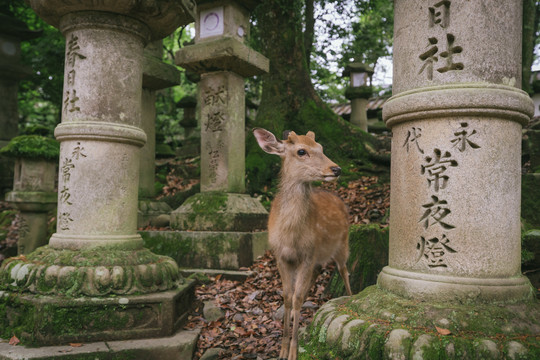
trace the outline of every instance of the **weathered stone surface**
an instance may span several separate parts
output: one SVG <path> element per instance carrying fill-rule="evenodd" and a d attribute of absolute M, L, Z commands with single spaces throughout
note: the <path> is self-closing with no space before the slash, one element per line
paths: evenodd
<path fill-rule="evenodd" d="M 365 324 L 365 321 L 360 319 L 353 319 L 355 320 L 350 321 L 344 326 L 343 331 L 341 342 L 341 349 L 345 352 L 349 350 L 350 346 L 351 334 L 353 329 L 360 326 Z"/>
<path fill-rule="evenodd" d="M 146 249 L 132 250 L 120 250 L 107 247 L 82 250 L 59 250 L 46 246 L 38 249 L 25 257 L 12 258 L 5 260 L 0 268 L 0 289 L 19 292 L 25 291 L 37 294 L 59 294 L 71 296 L 101 296 L 111 294 L 124 294 L 147 293 L 168 290 L 177 287 L 177 282 L 182 280 L 178 272 L 178 267 L 175 261 L 168 257 L 156 255 Z"/>
<path fill-rule="evenodd" d="M 180 66 L 191 72 L 199 74 L 218 71 L 231 71 L 243 77 L 249 77 L 263 74 L 269 71 L 269 60 L 237 39 L 230 37 L 226 37 L 221 39 L 207 41 L 203 43 L 187 46 L 176 53 L 175 58 L 175 63 Z"/>
<path fill-rule="evenodd" d="M 171 1 L 131 1 L 127 0 L 110 2 L 97 2 L 90 0 L 77 1 L 53 0 L 32 0 L 28 3 L 36 13 L 48 23 L 57 28 L 61 20 L 65 15 L 76 12 L 97 11 L 125 15 L 133 18 L 146 24 L 151 30 L 154 39 L 161 39 L 170 34 L 180 26 L 192 22 L 194 18 L 196 6 L 193 0 Z"/>
<path fill-rule="evenodd" d="M 262 255 L 268 249 L 267 232 L 226 232 L 204 231 L 149 231 L 140 233 L 143 238 L 145 246 L 155 253 L 171 257 L 182 267 L 214 269 L 227 269 L 234 270 L 244 267 L 250 266 L 256 257 Z"/>
<path fill-rule="evenodd" d="M 404 360 L 408 358 L 408 354 L 410 350 L 411 342 L 411 334 L 407 330 L 401 329 L 393 329 L 389 334 L 385 346 L 384 350 L 385 354 L 385 358 L 397 360 Z"/>
<path fill-rule="evenodd" d="M 384 104 L 383 117 L 393 133 L 392 156 L 392 183 L 389 264 L 380 274 L 378 285 L 405 296 L 426 300 L 445 301 L 518 301 L 531 299 L 530 282 L 520 273 L 520 182 L 522 125 L 527 123 L 533 112 L 532 99 L 517 87 L 521 82 L 520 41 L 521 5 L 519 0 L 503 2 L 492 1 L 484 8 L 470 2 L 442 2 L 426 7 L 422 1 L 395 1 L 394 95 Z M 490 18 L 489 26 L 477 27 Z"/>
<path fill-rule="evenodd" d="M 219 353 L 224 349 L 218 348 L 211 348 L 207 350 L 206 350 L 202 356 L 201 356 L 200 360 L 217 360 L 219 357 Z"/>
<path fill-rule="evenodd" d="M 423 360 L 425 357 L 424 352 L 429 348 L 432 341 L 433 341 L 433 337 L 429 335 L 425 334 L 418 336 L 412 347 L 411 358 L 413 360 Z"/>
<path fill-rule="evenodd" d="M 172 360 L 178 360 L 191 359 L 196 348 L 196 345 L 200 330 L 183 330 L 178 332 L 172 336 L 166 337 L 136 340 L 113 341 L 85 343 L 78 347 L 68 345 L 58 346 L 45 346 L 37 348 L 27 347 L 19 345 L 15 346 L 10 345 L 5 341 L 0 340 L 0 360 L 13 360 L 17 359 L 46 360 L 61 358 L 67 360 L 78 360 L 86 358 L 105 360 L 149 359 Z"/>
<path fill-rule="evenodd" d="M 518 358 L 535 359 L 540 357 L 540 339 L 536 338 L 540 330 L 540 304 L 534 301 L 514 304 L 460 304 L 455 302 L 437 303 L 407 299 L 376 287 L 372 286 L 358 294 L 340 301 L 340 305 L 332 304 L 323 306 L 315 315 L 314 320 L 308 328 L 301 344 L 311 356 L 322 358 L 330 352 L 337 358 L 343 359 L 354 358 L 417 359 L 432 360 L 444 358 L 475 359 L 499 359 L 503 352 Z M 330 336 L 330 324 L 343 316 L 348 316 L 348 323 L 335 335 Z M 444 325 L 452 334 L 443 336 L 435 326 Z M 330 341 L 336 337 L 342 339 L 340 345 Z M 395 315 L 382 319 L 381 313 Z"/>
<path fill-rule="evenodd" d="M 341 332 L 345 323 L 349 319 L 349 315 L 341 315 L 331 321 L 328 327 L 327 332 L 327 339 L 326 341 L 331 344 L 335 344 L 338 340 L 341 335 Z"/>
<path fill-rule="evenodd" d="M 478 350 L 477 348 L 478 356 L 479 358 L 498 359 L 500 356 L 499 350 L 497 348 L 497 344 L 491 340 L 487 340 L 485 339 L 479 341 Z"/>
<path fill-rule="evenodd" d="M 525 346 L 522 344 L 516 341 L 510 341 L 507 345 L 507 354 L 509 359 L 515 360 L 523 358 L 525 358 L 527 354 L 527 350 Z"/>
<path fill-rule="evenodd" d="M 213 301 L 205 301 L 203 311 L 204 317 L 207 321 L 211 322 L 216 321 L 221 318 L 225 315 L 224 311 Z"/>
<path fill-rule="evenodd" d="M 194 299 L 194 281 L 189 281 L 172 290 L 144 295 L 129 295 L 114 297 L 65 297 L 21 294 L 2 292 L 0 299 L 0 332 L 2 337 L 9 338 L 16 332 L 24 343 L 38 345 L 49 345 L 58 343 L 104 341 L 166 336 L 174 334 L 185 322 Z"/>
<path fill-rule="evenodd" d="M 261 230 L 266 229 L 268 213 L 257 199 L 253 198 L 246 194 L 242 194 L 215 192 L 202 192 L 189 198 L 177 209 L 171 213 L 171 227 L 180 230 L 203 231 L 252 231 L 257 229 Z"/>
<path fill-rule="evenodd" d="M 395 2 L 394 30 L 395 34 L 393 60 L 394 64 L 393 93 L 397 94 L 407 90 L 434 85 L 464 83 L 490 83 L 499 84 L 506 83 L 516 87 L 521 86 L 521 30 L 522 6 L 516 2 L 508 1 L 492 1 L 487 8 L 486 3 L 462 1 L 449 3 L 426 4 L 420 0 Z M 429 55 L 421 56 L 435 45 L 428 40 L 433 38 L 439 51 L 434 54 L 439 59 L 429 64 Z M 445 57 L 444 51 L 450 49 L 450 57 Z"/>

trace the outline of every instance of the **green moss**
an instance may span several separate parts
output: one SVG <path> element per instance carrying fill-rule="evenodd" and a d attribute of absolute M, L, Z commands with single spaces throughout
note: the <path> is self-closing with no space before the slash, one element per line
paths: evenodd
<path fill-rule="evenodd" d="M 521 215 L 526 224 L 530 228 L 536 228 L 540 229 L 540 175 L 536 174 L 526 174 L 522 176 L 521 211 Z"/>
<path fill-rule="evenodd" d="M 379 273 L 388 261 L 388 253 L 389 233 L 388 228 L 382 228 L 377 224 L 371 224 L 369 225 L 352 225 L 349 231 L 349 250 L 350 254 L 347 265 L 350 275 L 350 281 L 352 292 L 357 293 L 367 287 L 375 284 Z M 345 289 L 343 281 L 336 269 L 332 275 L 326 290 L 332 297 L 337 297 L 345 295 Z"/>
<path fill-rule="evenodd" d="M 54 139 L 36 135 L 22 135 L 14 138 L 4 147 L 0 149 L 0 154 L 16 158 L 42 159 L 57 160 L 59 156 L 60 149 L 59 142 Z"/>
<path fill-rule="evenodd" d="M 379 359 L 383 357 L 385 344 L 389 333 L 394 329 L 403 329 L 408 331 L 412 337 L 403 344 L 408 358 L 412 358 L 415 341 L 424 334 L 430 335 L 430 342 L 422 348 L 424 359 L 466 359 L 491 358 L 481 343 L 482 340 L 494 341 L 499 351 L 505 351 L 507 344 L 513 340 L 522 344 L 529 350 L 524 359 L 537 359 L 540 354 L 540 340 L 537 336 L 537 330 L 540 326 L 540 306 L 536 301 L 516 304 L 478 304 L 432 303 L 406 299 L 372 286 L 350 298 L 326 315 L 336 317 L 342 314 L 349 314 L 350 320 L 361 319 L 366 323 L 353 329 L 347 352 L 342 350 L 340 341 L 336 346 L 325 343 L 326 333 L 322 321 L 308 327 L 305 338 L 301 345 L 316 358 L 324 358 L 324 354 L 331 352 L 341 359 Z M 437 331 L 436 326 L 450 330 L 452 334 L 444 336 Z M 442 319 L 446 320 L 448 325 L 439 325 Z"/>

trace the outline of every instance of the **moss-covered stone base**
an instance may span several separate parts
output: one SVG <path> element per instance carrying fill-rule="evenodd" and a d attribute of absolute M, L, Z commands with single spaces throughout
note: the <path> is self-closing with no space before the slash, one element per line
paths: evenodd
<path fill-rule="evenodd" d="M 236 270 L 242 267 L 247 267 L 251 265 L 256 257 L 263 254 L 268 247 L 267 232 L 223 232 L 201 231 L 144 231 L 140 233 L 144 242 L 144 246 L 159 255 L 165 255 L 174 259 L 180 267 L 189 268 L 221 269 Z"/>
<path fill-rule="evenodd" d="M 536 301 L 511 304 L 481 304 L 437 303 L 406 299 L 380 289 L 376 286 L 370 286 L 360 293 L 351 297 L 344 297 L 331 300 L 318 311 L 312 324 L 308 327 L 301 345 L 305 351 L 300 354 L 300 359 L 480 359 L 540 359 L 540 304 Z"/>
<path fill-rule="evenodd" d="M 388 265 L 388 255 L 389 233 L 388 228 L 382 228 L 377 224 L 369 225 L 352 225 L 349 231 L 349 247 L 350 253 L 347 265 L 350 276 L 350 280 L 351 288 L 353 293 L 358 293 L 366 287 L 376 283 L 378 275 L 384 266 Z M 343 280 L 336 268 L 331 278 L 326 290 L 332 297 L 337 297 L 345 295 L 345 288 Z"/>
<path fill-rule="evenodd" d="M 0 338 L 8 339 L 15 335 L 26 345 L 57 345 L 71 343 L 86 343 L 94 341 L 106 341 L 170 336 L 184 324 L 194 299 L 194 280 L 188 280 L 182 285 L 173 290 L 153 294 L 124 296 L 66 298 L 61 296 L 45 296 L 11 292 L 0 292 Z"/>
<path fill-rule="evenodd" d="M 521 217 L 529 228 L 540 228 L 540 173 L 535 173 L 533 174 L 525 174 L 522 176 L 521 211 Z"/>
<path fill-rule="evenodd" d="M 137 227 L 140 228 L 150 225 L 158 227 L 164 227 L 169 225 L 170 221 L 170 213 L 172 209 L 168 204 L 162 201 L 155 201 L 147 199 L 143 199 L 138 201 Z"/>
<path fill-rule="evenodd" d="M 201 192 L 189 198 L 177 209 L 171 213 L 171 228 L 179 230 L 202 231 L 236 231 L 247 232 L 257 230 L 266 229 L 267 225 L 268 212 L 266 210 L 258 200 L 245 194 L 239 194 L 219 192 Z"/>
<path fill-rule="evenodd" d="M 48 295 L 57 294 L 70 297 L 85 296 L 105 296 L 110 294 L 125 295 L 148 293 L 173 289 L 182 281 L 176 262 L 170 258 L 154 254 L 147 249 L 125 250 L 109 247 L 96 247 L 77 250 L 61 249 L 56 249 L 49 246 L 43 246 L 29 254 L 7 259 L 2 264 L 0 268 L 0 290 L 5 290 L 17 292 L 30 292 L 35 294 Z"/>

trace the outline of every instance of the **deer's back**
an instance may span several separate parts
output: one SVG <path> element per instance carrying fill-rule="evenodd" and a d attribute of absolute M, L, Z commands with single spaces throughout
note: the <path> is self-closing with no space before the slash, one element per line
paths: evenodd
<path fill-rule="evenodd" d="M 322 265 L 330 260 L 337 252 L 345 247 L 348 252 L 348 209 L 342 200 L 334 194 L 326 191 L 317 189 L 310 193 L 309 199 L 300 200 L 277 195 L 272 206 L 269 219 L 269 241 L 276 255 L 291 263 L 306 261 L 308 259 Z"/>

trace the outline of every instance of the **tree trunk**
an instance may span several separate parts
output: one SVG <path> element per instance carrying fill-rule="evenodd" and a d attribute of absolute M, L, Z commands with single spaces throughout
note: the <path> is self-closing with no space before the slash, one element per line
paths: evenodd
<path fill-rule="evenodd" d="M 311 55 L 314 39 L 314 27 L 315 23 L 314 12 L 314 0 L 305 0 L 305 16 L 304 14 L 305 22 L 304 41 L 305 57 L 308 69 L 310 68 Z"/>
<path fill-rule="evenodd" d="M 292 130 L 302 135 L 310 130 L 316 133 L 317 139 L 325 148 L 325 153 L 344 168 L 354 159 L 358 162 L 363 162 L 369 156 L 363 145 L 366 141 L 374 143 L 374 138 L 339 118 L 318 96 L 311 82 L 309 70 L 307 65 L 302 26 L 302 8 L 303 0 L 265 0 L 255 9 L 255 14 L 262 53 L 270 59 L 270 72 L 262 77 L 262 95 L 254 126 L 266 128 L 280 138 L 283 130 Z M 246 153 L 247 187 L 249 192 L 257 192 L 277 178 L 279 163 L 278 157 L 265 154 L 258 146 L 253 136 L 248 136 Z"/>

